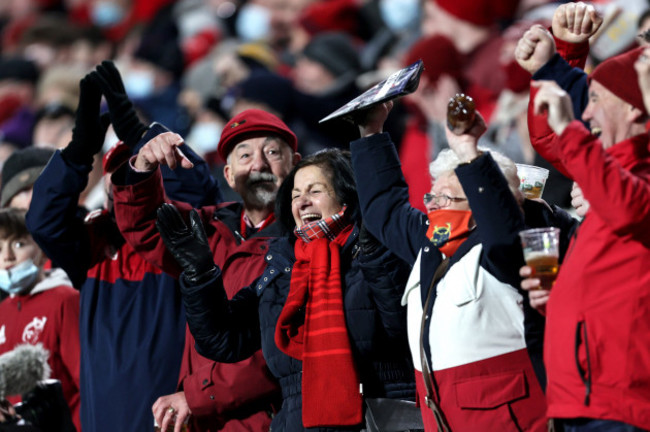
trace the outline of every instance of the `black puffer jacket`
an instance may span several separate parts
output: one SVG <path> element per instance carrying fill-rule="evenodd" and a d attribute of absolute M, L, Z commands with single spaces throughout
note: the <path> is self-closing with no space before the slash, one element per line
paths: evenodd
<path fill-rule="evenodd" d="M 198 353 L 217 361 L 234 362 L 250 356 L 261 345 L 269 368 L 279 381 L 283 392 L 283 405 L 272 422 L 272 430 L 289 432 L 298 431 L 359 431 L 362 427 L 304 429 L 302 421 L 301 382 L 302 362 L 288 356 L 279 350 L 274 341 L 275 327 L 289 290 L 292 267 L 295 261 L 293 244 L 288 238 L 280 238 L 271 242 L 266 258 L 267 266 L 262 276 L 252 285 L 242 290 L 229 302 L 226 298 L 220 275 L 203 285 L 189 286 L 182 281 L 188 324 L 196 340 Z M 382 248 L 369 255 L 360 254 L 357 244 L 358 230 L 356 228 L 341 251 L 345 317 L 356 363 L 363 385 L 363 392 L 366 397 L 380 397 L 413 399 L 415 392 L 413 372 L 406 336 L 406 322 L 405 309 L 400 304 L 401 294 L 410 270 L 409 266 Z"/>

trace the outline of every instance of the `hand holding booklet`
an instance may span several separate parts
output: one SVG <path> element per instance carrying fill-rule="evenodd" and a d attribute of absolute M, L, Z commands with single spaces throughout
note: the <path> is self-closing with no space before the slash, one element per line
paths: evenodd
<path fill-rule="evenodd" d="M 358 119 L 363 117 L 368 109 L 373 106 L 414 92 L 418 87 L 421 73 L 423 69 L 423 64 L 422 59 L 394 73 L 359 96 L 319 121 L 321 123 L 340 118 L 356 124 Z"/>

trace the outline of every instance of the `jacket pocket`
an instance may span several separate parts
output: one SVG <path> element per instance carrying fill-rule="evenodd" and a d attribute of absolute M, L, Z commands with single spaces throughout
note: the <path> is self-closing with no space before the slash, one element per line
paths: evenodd
<path fill-rule="evenodd" d="M 515 370 L 507 372 L 491 374 L 457 382 L 455 387 L 457 410 L 452 426 L 456 430 L 512 431 L 531 430 L 538 430 L 531 427 L 537 414 L 543 416 L 544 405 L 539 405 L 530 398 L 527 379 L 523 370 Z"/>
<path fill-rule="evenodd" d="M 492 409 L 528 396 L 526 378 L 523 371 L 517 371 L 513 372 L 496 374 L 478 377 L 468 380 L 456 383 L 456 400 L 459 407 L 470 409 Z"/>

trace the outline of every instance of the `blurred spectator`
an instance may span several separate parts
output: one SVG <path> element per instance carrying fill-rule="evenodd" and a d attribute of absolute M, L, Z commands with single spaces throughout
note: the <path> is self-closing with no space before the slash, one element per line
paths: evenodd
<path fill-rule="evenodd" d="M 178 99 L 181 89 L 180 79 L 184 70 L 184 60 L 178 39 L 178 30 L 171 13 L 172 7 L 166 7 L 157 14 L 153 21 L 149 23 L 140 36 L 138 45 L 131 57 L 123 58 L 123 66 L 124 86 L 135 104 L 150 121 L 158 121 L 183 136 L 187 133 L 190 122 L 188 114 L 179 104 Z"/>
<path fill-rule="evenodd" d="M 162 7 L 174 1 L 172 0 L 64 0 L 70 19 L 74 22 L 84 26 L 92 24 L 100 28 L 106 37 L 110 40 L 116 42 L 122 39 L 135 27 L 141 24 L 149 22 Z"/>
<path fill-rule="evenodd" d="M 297 89 L 307 94 L 319 96 L 327 96 L 341 98 L 342 104 L 359 94 L 354 81 L 361 71 L 359 59 L 359 52 L 356 48 L 352 39 L 344 33 L 336 32 L 316 34 L 308 43 L 297 58 L 295 67 L 292 74 L 293 80 Z"/>
<path fill-rule="evenodd" d="M 241 44 L 231 49 L 226 49 L 215 58 L 214 65 L 214 69 L 218 82 L 222 89 L 227 90 L 251 75 L 262 73 L 272 72 L 276 70 L 278 66 L 278 60 L 268 45 L 262 42 L 248 43 Z"/>
<path fill-rule="evenodd" d="M 9 142 L 17 147 L 25 147 L 31 143 L 31 133 L 35 114 L 32 110 L 35 93 L 35 87 L 39 77 L 39 71 L 34 62 L 18 57 L 7 58 L 3 56 L 0 60 L 0 139 L 4 142 Z"/>
<path fill-rule="evenodd" d="M 76 37 L 72 42 L 69 55 L 70 63 L 75 65 L 84 70 L 88 70 L 105 59 L 113 57 L 113 43 L 109 41 L 97 26 L 91 25 L 82 27 Z"/>
<path fill-rule="evenodd" d="M 282 56 L 288 56 L 301 50 L 304 46 L 308 37 L 306 33 L 299 25 L 299 19 L 304 10 L 313 0 L 266 0 L 265 3 L 270 13 L 269 20 L 269 30 L 267 39 L 270 45 Z"/>
<path fill-rule="evenodd" d="M 30 24 L 22 30 L 18 29 L 15 36 L 17 40 L 13 49 L 15 53 L 22 55 L 35 62 L 42 71 L 54 64 L 66 63 L 70 61 L 71 48 L 74 42 L 81 34 L 81 29 L 75 25 L 71 24 L 65 14 L 55 13 L 36 15 Z"/>
<path fill-rule="evenodd" d="M 79 81 L 84 75 L 86 71 L 78 66 L 67 63 L 65 64 L 56 64 L 46 69 L 41 75 L 37 85 L 34 104 L 36 109 L 40 109 L 53 104 L 57 104 L 76 110 L 79 94 Z"/>
<path fill-rule="evenodd" d="M 12 207 L 27 210 L 31 202 L 33 186 L 40 174 L 48 163 L 51 157 L 54 153 L 54 149 L 48 148 L 27 147 L 27 148 L 15 151 L 6 161 L 3 167 L 2 174 L 2 187 L 0 191 L 0 207 Z"/>
<path fill-rule="evenodd" d="M 37 112 L 32 140 L 35 147 L 42 147 L 60 149 L 66 146 L 70 141 L 74 124 L 75 111 L 66 105 L 57 103 L 51 103 L 42 108 Z"/>

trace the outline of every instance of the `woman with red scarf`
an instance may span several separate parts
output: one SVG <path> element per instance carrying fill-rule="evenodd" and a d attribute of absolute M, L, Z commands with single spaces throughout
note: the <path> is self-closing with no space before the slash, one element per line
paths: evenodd
<path fill-rule="evenodd" d="M 228 301 L 223 286 L 220 269 L 215 266 L 201 222 L 195 211 L 190 212 L 189 227 L 172 205 L 164 205 L 158 212 L 158 227 L 166 245 L 184 270 L 181 282 L 188 323 L 200 354 L 216 361 L 235 362 L 250 356 L 261 346 L 270 371 L 276 376 L 282 389 L 283 403 L 272 422 L 272 431 L 359 431 L 365 427 L 363 397 L 405 399 L 414 397 L 413 367 L 408 354 L 406 335 L 406 312 L 400 305 L 400 296 L 410 267 L 385 249 L 360 226 L 360 215 L 355 183 L 348 153 L 332 149 L 319 152 L 299 162 L 282 184 L 276 200 L 276 216 L 287 234 L 271 242 L 266 258 L 267 266 L 261 277 Z"/>
<path fill-rule="evenodd" d="M 502 155 L 479 151 L 477 140 L 486 130 L 481 115 L 470 130 L 458 136 L 446 130 L 450 149 L 442 151 L 430 167 L 433 184 L 431 191 L 424 196 L 428 214 L 412 208 L 395 148 L 388 134 L 382 132 L 382 126 L 392 106 L 388 103 L 373 109 L 360 129 L 362 138 L 351 144 L 353 168 L 356 175 L 362 214 L 369 230 L 396 255 L 414 266 L 401 301 L 407 305 L 409 342 L 416 371 L 416 385 L 426 431 L 546 431 L 545 399 L 542 389 L 541 341 L 542 317 L 527 306 L 525 293 L 519 289 L 518 269 L 523 260 L 518 233 L 526 227 L 530 206 L 542 204 L 526 202 L 518 189 L 519 181 L 514 163 Z"/>

